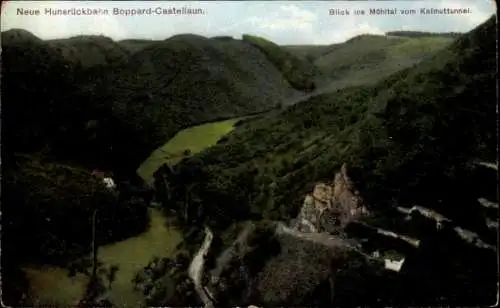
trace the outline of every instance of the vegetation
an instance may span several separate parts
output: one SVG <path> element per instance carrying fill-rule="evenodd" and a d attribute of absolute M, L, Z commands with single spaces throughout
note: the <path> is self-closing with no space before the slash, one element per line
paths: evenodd
<path fill-rule="evenodd" d="M 188 213 L 186 223 L 207 224 L 217 231 L 222 232 L 236 221 L 268 219 L 289 219 L 295 216 L 304 196 L 315 182 L 332 178 L 335 170 L 343 163 L 348 163 L 351 176 L 373 212 L 383 212 L 395 204 L 422 204 L 433 207 L 456 221 L 473 220 L 480 214 L 475 201 L 477 191 L 468 181 L 471 173 L 470 162 L 476 159 L 494 160 L 496 155 L 495 110 L 496 85 L 495 80 L 495 19 L 491 17 L 487 22 L 460 38 L 450 46 L 416 66 L 397 73 L 373 86 L 352 87 L 317 96 L 308 101 L 241 124 L 220 143 L 192 158 L 185 159 L 168 171 L 168 191 L 177 203 L 165 202 L 165 206 L 176 208 L 179 213 Z M 448 289 L 442 300 L 456 301 L 486 298 L 483 289 L 492 284 L 489 277 L 478 287 L 466 294 Z M 454 285 L 458 291 L 464 286 Z M 478 271 L 484 273 L 486 267 Z"/>
<path fill-rule="evenodd" d="M 2 202 L 4 218 L 12 222 L 4 227 L 2 268 L 14 268 L 4 273 L 9 281 L 25 281 L 19 268 L 23 262 L 62 264 L 87 252 L 90 247 L 91 216 L 95 209 L 99 209 L 97 231 L 101 244 L 124 239 L 142 232 L 147 226 L 147 204 L 140 193 L 142 182 L 135 174 L 138 166 L 152 151 L 182 129 L 194 124 L 246 115 L 275 108 L 276 102 L 295 93 L 278 70 L 260 51 L 234 40 L 212 40 L 195 36 L 178 36 L 166 41 L 155 42 L 134 53 L 105 37 L 83 36 L 62 40 L 44 41 L 24 30 L 14 29 L 2 33 L 2 103 L 4 119 L 2 140 L 3 188 Z M 100 169 L 113 173 L 118 186 L 115 194 L 105 191 L 102 184 L 90 176 L 93 169 Z M 17 303 L 22 295 L 16 285 L 6 297 Z M 174 55 L 180 55 L 177 62 L 168 59 Z"/>
<path fill-rule="evenodd" d="M 2 74 L 3 78 L 2 89 L 5 103 L 4 113 L 17 115 L 4 123 L 8 128 L 4 143 L 8 153 L 37 151 L 47 147 L 52 155 L 88 166 L 111 170 L 116 174 L 131 176 L 150 153 L 176 134 L 180 130 L 196 124 L 236 117 L 272 109 L 286 97 L 297 93 L 290 86 L 279 70 L 260 51 L 237 40 L 221 40 L 192 35 L 179 35 L 164 41 L 153 42 L 124 59 L 128 52 L 120 45 L 104 37 L 79 37 L 63 40 L 45 42 L 25 31 L 15 29 L 2 33 Z M 69 53 L 76 49 L 74 57 L 61 58 L 61 53 Z M 80 63 L 82 58 L 89 63 Z"/>
<path fill-rule="evenodd" d="M 161 166 L 166 163 L 173 166 L 184 158 L 196 154 L 209 147 L 215 145 L 220 138 L 231 131 L 234 125 L 240 120 L 237 118 L 218 122 L 209 123 L 191 127 L 183 130 L 178 133 L 164 145 L 153 152 L 141 165 L 138 170 L 138 174 L 148 183 L 152 183 L 153 179 L 153 173 Z"/>
<path fill-rule="evenodd" d="M 443 185 L 459 175 L 465 162 L 476 157 L 495 158 L 495 112 L 494 51 L 488 38 L 492 36 L 491 21 L 462 37 L 451 46 L 414 68 L 400 72 L 372 87 L 352 87 L 314 97 L 308 101 L 241 125 L 227 136 L 227 140 L 201 153 L 192 159 L 187 159 L 178 166 L 179 177 L 187 176 L 182 169 L 189 173 L 189 180 L 199 186 L 198 195 L 205 208 L 216 207 L 207 211 L 213 219 L 218 221 L 219 215 L 236 218 L 239 212 L 245 218 L 251 211 L 268 215 L 277 211 L 275 217 L 291 217 L 296 211 L 304 191 L 308 191 L 312 182 L 333 177 L 333 171 L 345 162 L 352 168 L 353 175 L 362 185 L 367 198 L 375 204 L 389 196 L 415 201 L 424 197 L 425 192 L 435 192 L 429 188 L 440 185 L 444 199 L 449 193 Z M 453 153 L 445 162 L 442 153 Z M 195 181 L 196 176 L 204 181 Z M 403 188 L 399 183 L 408 183 Z M 482 100 L 472 99 L 477 96 Z"/>
<path fill-rule="evenodd" d="M 139 270 L 155 256 L 167 257 L 175 257 L 176 247 L 182 240 L 181 234 L 170 225 L 166 224 L 166 220 L 160 212 L 153 209 L 151 213 L 151 222 L 147 231 L 137 236 L 131 237 L 117 243 L 112 243 L 100 246 L 98 252 L 99 265 L 98 274 L 105 291 L 107 299 L 117 306 L 133 303 L 142 303 L 144 299 L 140 292 L 133 292 L 133 279 Z M 23 271 L 27 273 L 31 286 L 32 294 L 45 304 L 54 301 L 62 305 L 66 305 L 82 299 L 84 290 L 88 284 L 91 271 L 91 260 L 86 256 L 68 264 L 67 268 L 45 266 L 41 268 L 34 265 L 23 266 Z M 110 286 L 110 276 L 112 272 L 113 266 L 117 266 L 116 275 Z"/>
<path fill-rule="evenodd" d="M 116 43 L 100 36 L 46 42 L 21 29 L 2 33 L 3 162 L 2 213 L 9 223 L 2 227 L 2 270 L 3 278 L 20 284 L 4 288 L 5 297 L 18 304 L 27 282 L 20 269 L 23 263 L 64 264 L 89 252 L 92 226 L 91 214 L 98 213 L 97 226 L 99 255 L 106 264 L 119 266 L 115 278 L 109 270 L 109 289 L 124 294 L 131 281 L 153 254 L 171 267 L 149 267 L 142 289 L 148 305 L 191 306 L 200 304 L 185 270 L 202 240 L 202 226 L 209 226 L 217 236 L 207 264 L 214 265 L 214 256 L 230 244 L 245 221 L 253 221 L 260 229 L 249 241 L 248 256 L 229 266 L 232 270 L 246 265 L 254 274 L 262 270 L 273 279 L 261 285 L 260 295 L 267 303 L 290 304 L 283 294 L 292 294 L 304 302 L 315 299 L 318 305 L 331 304 L 331 287 L 327 275 L 312 279 L 323 272 L 337 273 L 335 303 L 345 305 L 368 304 L 357 299 L 373 301 L 390 298 L 397 285 L 406 290 L 420 290 L 408 297 L 433 304 L 440 288 L 444 290 L 440 301 L 456 303 L 489 297 L 495 276 L 487 273 L 490 259 L 468 271 L 463 269 L 457 282 L 448 282 L 444 273 L 430 285 L 431 275 L 418 270 L 401 280 L 384 278 L 358 259 L 338 271 L 328 262 L 332 252 L 314 253 L 316 246 L 285 241 L 278 248 L 270 227 L 273 221 L 294 219 L 305 195 L 317 181 L 331 180 L 335 171 L 344 163 L 379 225 L 394 223 L 389 214 L 394 205 L 425 204 L 456 220 L 478 227 L 477 192 L 479 184 L 470 184 L 472 160 L 495 160 L 496 156 L 495 17 L 452 42 L 453 35 L 425 35 L 406 33 L 386 37 L 360 36 L 342 44 L 312 49 L 307 61 L 262 38 L 245 35 L 242 42 L 228 37 L 209 39 L 193 35 L 178 35 L 161 42 L 129 41 Z M 135 236 L 148 227 L 148 208 L 142 181 L 135 174 L 140 163 L 162 144 L 158 151 L 139 170 L 143 178 L 155 177 L 156 200 L 161 201 L 166 212 L 175 214 L 180 233 Z M 317 74 L 312 59 L 333 91 L 320 94 L 287 108 L 280 108 L 285 99 L 297 94 L 296 89 L 311 91 L 317 86 Z M 437 246 L 443 259 L 450 259 L 450 272 L 465 266 L 454 258 L 462 248 L 453 251 L 439 238 L 421 252 L 428 260 Z M 118 187 L 111 191 L 90 175 L 92 168 L 114 173 Z M 287 287 L 280 296 L 270 289 L 289 282 L 296 274 L 307 280 L 296 294 Z M 229 270 L 225 280 L 240 296 L 246 282 Z M 102 246 L 126 238 L 137 243 L 133 253 L 125 246 Z M 88 298 L 94 301 L 93 286 L 101 285 L 95 279 L 89 283 Z M 217 121 L 222 122 L 186 129 L 194 125 Z M 236 305 L 235 297 L 222 300 Z M 265 112 L 257 116 L 238 120 L 244 116 Z M 175 258 L 171 255 L 174 246 L 179 250 Z M 111 295 L 113 304 L 119 302 L 118 296 Z M 302 267 L 291 274 L 285 269 Z"/>
<path fill-rule="evenodd" d="M 386 33 L 387 36 L 393 36 L 414 37 L 435 37 L 437 36 L 442 37 L 446 37 L 457 38 L 462 35 L 462 33 L 452 32 L 443 33 L 439 32 L 436 33 L 434 32 L 410 31 L 391 31 Z"/>
<path fill-rule="evenodd" d="M 384 35 L 359 35 L 343 43 L 329 45 L 305 46 L 287 46 L 286 49 L 300 57 L 308 59 L 317 66 L 326 88 L 331 91 L 348 86 L 371 84 L 372 85 L 398 71 L 412 66 L 452 43 L 456 37 L 445 33 L 428 33 L 398 32 L 391 32 Z"/>
<path fill-rule="evenodd" d="M 9 224 L 5 226 L 3 242 L 5 251 L 12 249 L 19 261 L 29 261 L 42 260 L 46 263 L 56 264 L 78 256 L 89 251 L 91 237 L 92 215 L 94 210 L 98 210 L 98 221 L 96 227 L 100 244 L 119 240 L 144 231 L 147 225 L 147 208 L 138 200 L 124 199 L 114 192 L 107 190 L 101 182 L 94 178 L 85 170 L 67 165 L 41 160 L 34 156 L 18 157 L 16 170 L 4 170 L 3 212 L 9 219 Z M 19 241 L 26 245 L 18 245 Z"/>
<path fill-rule="evenodd" d="M 63 164 L 53 161 L 49 158 L 30 155 L 15 155 L 15 160 L 4 165 L 2 183 L 2 213 L 6 222 L 2 227 L 2 269 L 9 268 L 9 271 L 2 271 L 3 279 L 17 284 L 4 289 L 5 299 L 12 303 L 18 303 L 27 289 L 24 272 L 19 269 L 27 263 L 65 266 L 68 262 L 91 252 L 92 216 L 96 210 L 97 216 L 96 225 L 97 245 L 119 241 L 143 232 L 148 224 L 147 208 L 140 197 L 125 198 L 117 191 L 108 191 L 101 182 L 91 176 L 90 172 L 78 166 Z M 42 284 L 48 285 L 41 274 Z M 21 286 L 16 290 L 9 289 Z"/>
<path fill-rule="evenodd" d="M 254 46 L 263 52 L 274 65 L 280 69 L 285 77 L 293 87 L 300 90 L 309 91 L 314 90 L 316 86 L 315 83 L 316 68 L 310 63 L 299 58 L 272 42 L 260 37 L 249 35 L 243 35 L 242 40 Z"/>
<path fill-rule="evenodd" d="M 120 44 L 107 37 L 100 35 L 102 36 L 76 36 L 69 38 L 46 41 L 51 46 L 70 62 L 83 67 L 101 66 L 111 64 L 116 65 L 126 63 L 131 52 Z"/>
<path fill-rule="evenodd" d="M 141 50 L 151 44 L 159 42 L 159 41 L 150 40 L 142 39 L 127 39 L 117 42 L 121 45 L 131 53 L 134 53 Z"/>

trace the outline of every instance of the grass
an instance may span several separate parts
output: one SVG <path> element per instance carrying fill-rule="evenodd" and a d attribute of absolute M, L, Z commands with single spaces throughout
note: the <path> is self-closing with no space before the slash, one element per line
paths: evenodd
<path fill-rule="evenodd" d="M 109 294 L 111 301 L 119 307 L 138 307 L 143 305 L 143 295 L 139 292 L 134 290 L 131 281 L 135 274 L 146 265 L 154 256 L 163 257 L 173 257 L 177 246 L 182 239 L 182 235 L 173 228 L 167 228 L 166 219 L 157 209 L 150 209 L 151 224 L 148 231 L 140 235 L 117 243 L 106 245 L 99 249 L 98 258 L 106 265 L 118 265 L 119 269 Z M 79 274 L 72 278 L 68 277 L 68 272 L 65 268 L 28 266 L 23 269 L 27 275 L 34 298 L 42 305 L 50 304 L 64 306 L 72 305 L 82 298 L 85 287 L 89 277 Z"/>
<path fill-rule="evenodd" d="M 83 297 L 85 286 L 88 281 L 88 277 L 80 273 L 73 277 L 72 278 L 68 277 L 68 271 L 65 269 L 57 267 L 50 267 L 46 266 L 40 267 L 30 265 L 23 268 L 28 280 L 30 283 L 32 302 L 33 306 L 74 306 Z"/>
<path fill-rule="evenodd" d="M 435 37 L 423 37 L 416 39 L 409 39 L 405 40 L 401 43 L 393 46 L 387 50 L 390 56 L 397 57 L 417 57 L 421 54 L 431 54 L 439 50 L 443 49 L 450 44 L 453 40 L 452 38 L 442 37 L 437 36 Z"/>
<path fill-rule="evenodd" d="M 411 66 L 449 45 L 455 39 L 448 36 L 432 36 L 410 37 L 370 35 L 361 35 L 343 43 L 320 46 L 287 46 L 289 51 L 313 61 L 328 81 L 327 91 L 332 91 L 349 86 L 372 84 L 396 72 Z"/>
<path fill-rule="evenodd" d="M 232 119 L 204 124 L 187 128 L 179 132 L 165 144 L 156 150 L 142 163 L 137 172 L 142 179 L 148 183 L 152 183 L 154 172 L 165 163 L 175 164 L 184 158 L 198 153 L 211 146 L 215 145 L 220 138 L 233 130 L 235 123 L 242 118 Z M 184 153 L 189 149 L 189 154 Z"/>

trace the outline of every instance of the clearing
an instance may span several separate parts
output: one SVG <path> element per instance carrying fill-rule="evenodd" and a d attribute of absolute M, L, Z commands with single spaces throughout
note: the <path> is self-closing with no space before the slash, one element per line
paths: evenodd
<path fill-rule="evenodd" d="M 153 175 L 155 171 L 165 163 L 175 164 L 184 158 L 200 152 L 209 147 L 215 145 L 220 138 L 233 130 L 235 122 L 243 118 L 235 118 L 227 120 L 208 123 L 190 127 L 178 132 L 175 136 L 162 146 L 156 150 L 142 163 L 137 172 L 146 183 L 151 184 L 153 180 Z"/>
<path fill-rule="evenodd" d="M 143 306 L 143 295 L 133 289 L 132 279 L 139 270 L 145 266 L 154 256 L 163 257 L 172 257 L 176 250 L 176 246 L 181 242 L 182 236 L 177 230 L 167 227 L 167 220 L 158 209 L 150 209 L 151 220 L 149 230 L 135 237 L 130 238 L 123 241 L 103 246 L 98 250 L 98 259 L 106 265 L 115 264 L 119 266 L 116 278 L 109 293 L 111 301 L 118 307 L 138 307 Z M 74 277 L 68 277 L 68 269 L 57 267 L 26 266 L 24 270 L 27 275 L 35 305 L 72 306 L 82 298 L 88 277 L 82 274 L 78 274 Z"/>

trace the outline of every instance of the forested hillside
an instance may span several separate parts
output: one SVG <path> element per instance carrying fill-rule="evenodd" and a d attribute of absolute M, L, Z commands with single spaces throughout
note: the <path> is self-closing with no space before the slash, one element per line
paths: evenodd
<path fill-rule="evenodd" d="M 193 196 L 190 200 L 199 200 L 199 204 L 190 207 L 195 213 L 198 206 L 202 208 L 207 222 L 221 227 L 221 221 L 229 223 L 234 219 L 247 219 L 253 215 L 276 219 L 295 216 L 304 194 L 316 181 L 331 177 L 334 170 L 347 163 L 369 204 L 379 208 L 396 203 L 438 203 L 445 211 L 460 215 L 453 207 L 465 196 L 455 193 L 467 182 L 461 182 L 468 169 L 468 163 L 477 158 L 494 160 L 496 151 L 495 118 L 495 19 L 490 19 L 487 23 L 461 37 L 453 44 L 415 67 L 398 73 L 372 87 L 353 87 L 322 95 L 287 109 L 242 125 L 218 145 L 180 164 L 177 168 L 179 173 L 171 178 L 182 192 L 189 183 Z"/>
<path fill-rule="evenodd" d="M 184 242 L 178 245 L 176 260 L 156 258 L 132 279 L 150 306 L 200 306 L 195 287 L 205 284 L 204 264 L 222 283 L 215 288 L 222 305 L 238 305 L 241 298 L 258 300 L 269 305 L 292 305 L 297 301 L 322 305 L 364 305 L 372 301 L 402 304 L 393 296 L 401 281 L 374 270 L 372 262 L 345 230 L 334 236 L 325 231 L 307 234 L 285 225 L 303 211 L 306 196 L 321 182 L 330 182 L 341 174 L 356 190 L 351 199 L 364 200 L 363 211 L 370 214 L 363 222 L 373 228 L 391 228 L 397 225 L 394 213 L 398 207 L 426 206 L 492 240 L 492 236 L 477 205 L 478 191 L 491 190 L 495 180 L 477 173 L 477 161 L 496 161 L 496 16 L 464 35 L 393 32 L 387 36 L 361 35 L 339 45 L 282 47 L 259 37 L 244 35 L 242 41 L 227 37 L 207 38 L 191 34 L 177 35 L 161 41 L 127 40 L 116 42 L 105 37 L 84 36 L 46 42 L 24 30 L 16 29 L 2 32 L 2 278 L 17 282 L 3 288 L 4 298 L 17 305 L 27 284 L 20 269 L 23 263 L 62 265 L 88 254 L 91 247 L 135 236 L 147 229 L 152 192 L 135 173 L 138 167 L 152 152 L 182 130 L 206 122 L 243 119 L 213 147 L 213 140 L 191 152 L 184 142 L 174 148 L 186 158 L 155 171 L 155 198 L 170 217 L 169 226 L 183 232 Z M 409 296 L 411 304 L 426 294 L 424 304 L 471 302 L 476 303 L 491 295 L 491 275 L 481 281 L 464 271 L 454 283 L 445 276 L 426 287 L 428 281 L 407 276 L 399 296 Z M 107 189 L 95 174 L 115 178 L 117 186 Z M 484 263 L 470 270 L 481 274 L 493 264 L 487 252 Z M 211 248 L 197 253 L 205 226 L 205 240 Z M 459 249 L 442 252 L 455 265 L 452 255 L 462 256 Z M 436 303 L 431 301 L 440 288 L 446 291 Z M 257 293 L 243 294 L 246 283 Z M 437 241 L 427 245 L 427 252 L 435 249 Z M 93 223 L 99 239 L 91 238 Z M 240 271 L 241 267 L 249 268 L 250 277 Z"/>
<path fill-rule="evenodd" d="M 142 233 L 148 225 L 147 199 L 143 193 L 142 182 L 136 174 L 137 168 L 155 148 L 164 143 L 182 128 L 210 121 L 241 116 L 271 110 L 281 106 L 283 99 L 301 93 L 292 87 L 280 70 L 258 49 L 236 40 L 209 39 L 193 35 L 176 36 L 166 40 L 153 42 L 145 48 L 131 51 L 108 38 L 100 36 L 81 36 L 64 39 L 45 41 L 24 30 L 13 29 L 2 33 L 2 203 L 3 221 L 10 221 L 3 227 L 2 248 L 2 268 L 13 269 L 3 275 L 13 281 L 24 281 L 19 267 L 26 262 L 64 265 L 67 261 L 89 253 L 92 216 L 98 210 L 97 234 L 101 234 L 98 245 L 113 242 Z M 91 175 L 93 169 L 101 169 L 119 185 L 111 192 Z M 11 284 L 4 290 L 9 302 L 16 302 L 25 290 Z"/>
<path fill-rule="evenodd" d="M 129 51 L 129 52 L 134 53 L 141 50 L 151 44 L 159 42 L 158 40 L 137 39 L 127 39 L 117 42 L 121 45 Z"/>
<path fill-rule="evenodd" d="M 66 39 L 49 40 L 47 43 L 54 48 L 66 59 L 72 63 L 80 66 L 87 67 L 102 65 L 109 65 L 116 66 L 127 61 L 130 53 L 131 52 L 124 47 L 110 38 L 103 36 L 77 36 Z"/>
<path fill-rule="evenodd" d="M 223 41 L 191 35 L 177 36 L 164 41 L 158 41 L 130 56 L 125 48 L 105 37 L 77 37 L 45 42 L 23 30 L 11 30 L 2 34 L 5 113 L 19 115 L 5 122 L 6 127 L 11 127 L 5 136 L 5 146 L 9 152 L 39 150 L 45 147 L 62 157 L 113 170 L 119 174 L 126 169 L 132 173 L 150 152 L 170 138 L 180 129 L 196 124 L 214 120 L 239 116 L 268 110 L 280 105 L 284 98 L 298 94 L 279 71 L 258 49 L 236 40 Z"/>
<path fill-rule="evenodd" d="M 124 121 L 142 129 L 148 135 L 149 149 L 159 146 L 181 129 L 199 123 L 240 116 L 261 111 L 269 110 L 279 106 L 282 100 L 296 93 L 289 85 L 278 69 L 268 62 L 263 54 L 255 48 L 234 40 L 230 41 L 213 40 L 193 35 L 179 35 L 151 45 L 134 54 L 126 67 L 119 71 L 114 72 L 105 84 L 109 90 L 106 94 L 109 100 L 121 103 L 114 110 L 116 116 Z"/>
<path fill-rule="evenodd" d="M 459 35 L 451 33 L 401 32 L 387 32 L 386 35 L 360 35 L 352 38 L 343 43 L 319 46 L 285 46 L 290 52 L 308 60 L 318 68 L 318 75 L 322 76 L 324 86 L 330 90 L 335 90 L 348 86 L 368 84 L 372 85 L 398 71 L 412 66 L 449 45 Z"/>
<path fill-rule="evenodd" d="M 319 77 L 319 73 L 314 65 L 306 59 L 301 59 L 290 53 L 285 49 L 261 37 L 249 35 L 242 35 L 242 41 L 248 43 L 262 51 L 275 66 L 279 68 L 290 83 L 295 88 L 307 91 L 313 91 L 317 86 L 316 84 Z"/>
<path fill-rule="evenodd" d="M 314 97 L 310 100 L 244 123 L 215 146 L 172 167 L 165 166 L 155 175 L 168 182 L 157 182 L 157 190 L 166 208 L 175 210 L 186 227 L 205 224 L 224 239 L 235 231 L 235 223 L 250 220 L 259 223 L 296 218 L 305 196 L 319 181 L 330 181 L 343 163 L 349 166 L 349 173 L 371 213 L 368 223 L 381 228 L 394 228 L 396 219 L 392 211 L 401 206 L 423 205 L 442 213 L 456 224 L 464 225 L 483 236 L 490 234 L 477 199 L 483 185 L 494 185 L 485 178 L 478 182 L 474 164 L 478 160 L 495 161 L 496 157 L 496 89 L 495 20 L 493 16 L 485 23 L 459 38 L 448 47 L 415 66 L 399 72 L 373 86 L 351 87 Z M 457 274 L 435 274 L 434 278 L 418 277 L 418 272 L 431 270 L 422 265 L 416 274 L 409 274 L 400 290 L 398 281 L 385 274 L 381 280 L 365 290 L 366 294 L 354 299 L 346 284 L 353 283 L 353 269 L 346 272 L 347 277 L 340 280 L 334 303 L 366 303 L 364 295 L 395 303 L 486 303 L 492 300 L 493 275 L 485 275 L 492 270 L 491 253 L 466 260 L 449 257 Z M 274 258 L 271 252 L 261 253 L 255 262 L 274 262 L 286 272 L 298 261 L 293 256 Z M 454 253 L 458 258 L 461 244 L 428 244 L 425 254 L 440 248 L 432 258 L 441 258 Z M 328 301 L 329 287 L 316 289 L 318 300 Z M 287 244 L 281 243 L 282 254 L 292 253 Z M 472 275 L 465 267 L 473 265 L 477 268 Z M 314 276 L 309 282 L 323 281 L 321 277 Z M 199 228 L 193 227 L 189 234 L 198 234 Z M 196 242 L 191 235 L 187 247 Z M 296 292 L 303 292 L 302 286 L 296 286 Z M 270 284 L 281 284 L 272 277 Z M 313 265 L 303 273 L 316 270 Z M 365 275 L 372 278 L 373 273 L 368 270 Z M 297 298 L 294 294 L 282 299 Z M 300 255 L 308 253 L 298 248 Z M 253 264 L 250 259 L 245 259 L 246 264 Z M 214 247 L 216 256 L 220 251 Z"/>

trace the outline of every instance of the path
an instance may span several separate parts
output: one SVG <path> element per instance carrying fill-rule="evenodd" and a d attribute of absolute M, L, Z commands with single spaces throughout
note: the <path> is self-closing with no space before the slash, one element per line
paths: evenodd
<path fill-rule="evenodd" d="M 207 226 L 205 229 L 205 238 L 203 243 L 199 250 L 193 259 L 189 267 L 188 272 L 189 276 L 192 280 L 195 286 L 195 289 L 201 299 L 207 308 L 209 307 L 213 307 L 213 304 L 207 291 L 202 284 L 202 278 L 204 273 L 204 269 L 205 257 L 207 254 L 213 239 L 213 234 Z"/>

